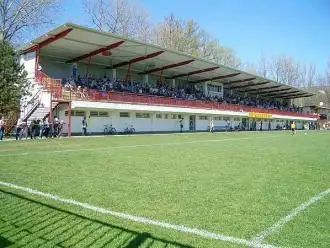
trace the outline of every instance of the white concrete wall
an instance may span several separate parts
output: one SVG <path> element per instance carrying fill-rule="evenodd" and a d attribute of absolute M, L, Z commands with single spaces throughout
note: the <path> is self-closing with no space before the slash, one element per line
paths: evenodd
<path fill-rule="evenodd" d="M 137 118 L 136 115 L 137 112 L 129 112 L 131 117 L 120 117 L 120 112 L 126 112 L 128 111 L 108 110 L 102 110 L 103 112 L 105 111 L 109 113 L 109 117 L 90 117 L 90 111 L 98 111 L 93 109 L 94 110 L 85 110 L 86 115 L 88 122 L 88 132 L 99 133 L 104 131 L 104 125 L 108 125 L 112 124 L 118 132 L 122 132 L 128 125 L 133 125 L 137 132 L 164 131 L 180 131 L 180 119 L 171 119 L 170 117 L 173 113 L 167 113 L 169 117 L 168 119 L 163 119 L 166 113 L 162 113 L 162 119 L 156 118 L 156 113 L 150 113 L 150 118 Z M 77 133 L 81 132 L 81 122 L 84 117 L 78 116 L 72 116 L 71 118 L 72 132 Z M 61 109 L 59 113 L 59 118 L 66 123 L 70 122 L 69 121 L 67 116 L 65 116 L 65 109 Z M 184 125 L 183 130 L 185 131 L 189 130 L 189 125 L 188 120 L 189 116 L 183 116 L 184 120 L 183 123 Z M 79 110 L 83 110 L 81 109 L 75 109 L 72 111 Z"/>
<path fill-rule="evenodd" d="M 111 124 L 115 127 L 118 132 L 122 132 L 128 125 L 133 125 L 137 132 L 149 132 L 172 131 L 180 132 L 180 119 L 178 118 L 179 112 L 174 113 L 172 112 L 164 112 L 127 110 L 109 109 L 99 109 L 95 108 L 91 109 L 83 108 L 74 108 L 73 111 L 80 110 L 78 111 L 84 110 L 88 121 L 88 131 L 94 133 L 102 133 L 104 129 L 104 125 Z M 189 128 L 189 116 L 192 115 L 196 116 L 196 131 L 206 131 L 211 121 L 215 117 L 221 116 L 221 120 L 214 120 L 214 126 L 226 126 L 228 121 L 224 120 L 229 115 L 212 115 L 205 113 L 203 114 L 181 113 L 184 119 L 183 122 L 184 125 L 183 130 L 188 132 Z M 83 117 L 72 116 L 72 133 L 81 133 L 81 122 Z M 237 117 L 229 116 L 230 126 L 233 128 L 241 123 L 242 119 L 241 117 Z M 100 111 L 109 113 L 109 117 L 94 117 L 90 116 L 90 111 Z M 273 119 L 271 123 L 271 128 L 274 130 L 277 124 L 281 126 L 285 125 L 286 120 L 275 120 Z M 150 118 L 137 118 L 135 113 L 150 113 Z M 60 109 L 59 117 L 68 123 L 67 117 L 65 117 L 64 112 L 66 108 Z M 268 124 L 269 120 L 263 120 L 263 130 L 268 130 Z M 120 117 L 120 112 L 128 112 L 130 117 Z M 199 119 L 199 116 L 207 116 L 208 120 L 203 120 Z M 257 120 L 257 130 L 260 130 L 260 120 Z M 297 122 L 297 128 L 302 129 L 302 123 Z M 172 114 L 178 115 L 176 119 L 171 119 Z M 161 114 L 162 118 L 156 118 L 156 114 Z M 164 118 L 167 113 L 168 118 Z"/>
<path fill-rule="evenodd" d="M 35 62 L 36 56 L 35 52 L 30 53 L 24 54 L 19 56 L 19 63 L 22 65 L 24 65 L 24 68 L 27 72 L 28 73 L 27 78 L 30 79 L 34 78 L 35 74 Z"/>

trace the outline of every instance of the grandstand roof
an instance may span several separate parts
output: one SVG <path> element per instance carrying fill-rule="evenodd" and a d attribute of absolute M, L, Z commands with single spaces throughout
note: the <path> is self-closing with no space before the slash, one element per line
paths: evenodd
<path fill-rule="evenodd" d="M 223 83 L 225 88 L 233 89 L 244 92 L 275 98 L 299 98 L 312 96 L 313 94 L 306 91 L 276 82 L 275 81 L 215 63 L 201 58 L 194 57 L 184 53 L 167 49 L 140 41 L 132 40 L 126 37 L 111 33 L 103 32 L 70 23 L 67 23 L 58 27 L 19 49 L 20 54 L 31 52 L 41 48 L 40 53 L 43 56 L 52 57 L 67 63 L 77 62 L 102 66 L 106 69 L 117 68 L 127 68 L 130 66 L 131 70 L 140 74 L 160 74 L 168 79 L 181 78 L 194 83 L 209 81 L 217 81 Z"/>
<path fill-rule="evenodd" d="M 306 88 L 306 91 L 311 93 L 314 96 L 303 98 L 305 99 L 297 99 L 296 101 L 297 103 L 295 104 L 299 105 L 298 102 L 300 102 L 302 106 L 320 106 L 320 102 L 324 103 L 323 104 L 323 108 L 330 108 L 330 87 L 328 86 L 314 86 L 312 87 Z"/>

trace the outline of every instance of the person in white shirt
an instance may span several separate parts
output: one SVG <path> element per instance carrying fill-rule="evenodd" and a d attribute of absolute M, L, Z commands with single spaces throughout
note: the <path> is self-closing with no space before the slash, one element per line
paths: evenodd
<path fill-rule="evenodd" d="M 213 119 L 211 119 L 210 126 L 210 132 L 212 132 L 213 134 L 214 130 L 214 123 Z"/>

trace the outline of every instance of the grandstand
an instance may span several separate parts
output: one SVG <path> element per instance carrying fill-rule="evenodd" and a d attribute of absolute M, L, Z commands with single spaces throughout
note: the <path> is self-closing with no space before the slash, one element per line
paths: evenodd
<path fill-rule="evenodd" d="M 132 125 L 137 132 L 178 132 L 182 121 L 184 131 L 206 131 L 211 119 L 217 129 L 242 130 L 272 130 L 286 128 L 291 121 L 296 121 L 299 130 L 307 121 L 311 125 L 317 121 L 319 115 L 304 112 L 302 108 L 294 105 L 292 99 L 310 97 L 312 93 L 264 78 L 175 51 L 123 37 L 115 34 L 102 32 L 73 24 L 67 23 L 34 40 L 27 45 L 19 49 L 20 61 L 27 70 L 29 79 L 34 86 L 31 97 L 21 104 L 21 118 L 29 123 L 34 119 L 45 119 L 48 115 L 51 122 L 56 115 L 67 124 L 64 131 L 68 135 L 81 133 L 81 119 L 87 116 L 89 133 L 103 133 L 105 125 L 113 125 L 119 132 Z"/>

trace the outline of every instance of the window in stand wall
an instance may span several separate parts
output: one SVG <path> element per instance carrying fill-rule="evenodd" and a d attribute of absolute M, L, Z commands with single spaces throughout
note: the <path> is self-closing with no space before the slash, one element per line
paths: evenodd
<path fill-rule="evenodd" d="M 109 112 L 99 112 L 99 117 L 109 117 Z"/>
<path fill-rule="evenodd" d="M 136 113 L 136 118 L 150 118 L 150 114 L 148 113 Z"/>
<path fill-rule="evenodd" d="M 220 120 L 218 121 L 222 120 L 222 117 L 221 116 L 217 116 L 213 117 L 213 120 Z"/>
<path fill-rule="evenodd" d="M 208 117 L 206 116 L 199 116 L 199 120 L 208 120 Z"/>
<path fill-rule="evenodd" d="M 158 119 L 162 119 L 162 114 L 156 114 L 156 118 Z"/>
<path fill-rule="evenodd" d="M 168 114 L 164 114 L 164 119 L 168 119 Z"/>
<path fill-rule="evenodd" d="M 85 111 L 79 111 L 75 110 L 77 111 L 71 111 L 71 116 L 80 116 L 84 117 L 85 115 Z M 65 111 L 65 116 L 68 116 L 68 111 Z"/>
<path fill-rule="evenodd" d="M 130 117 L 130 116 L 129 112 L 120 112 L 120 117 L 125 117 L 126 118 Z"/>
<path fill-rule="evenodd" d="M 98 114 L 100 114 L 96 111 L 90 111 L 90 117 L 98 117 Z"/>
<path fill-rule="evenodd" d="M 177 119 L 177 115 L 176 114 L 172 114 L 171 117 L 171 119 Z"/>

